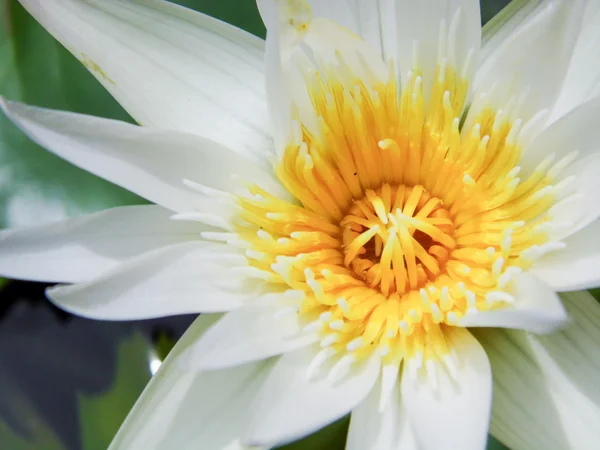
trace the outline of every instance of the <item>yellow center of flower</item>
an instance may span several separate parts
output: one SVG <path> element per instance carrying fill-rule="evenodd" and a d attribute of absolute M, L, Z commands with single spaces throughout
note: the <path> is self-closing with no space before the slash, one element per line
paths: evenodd
<path fill-rule="evenodd" d="M 449 68 L 440 65 L 429 101 L 425 100 L 420 76 L 410 73 L 399 95 L 395 81 L 369 82 L 354 77 L 341 61 L 341 70 L 306 75 L 316 127 L 296 121 L 292 138 L 275 170 L 280 181 L 298 201 L 294 203 L 283 201 L 256 186 L 249 187 L 250 195 L 239 198 L 244 221 L 237 231 L 248 247 L 247 256 L 254 275 L 271 283 L 286 298 L 297 301 L 297 311 L 309 330 L 320 333 L 323 360 L 337 353 L 350 363 L 377 351 L 388 360 L 447 361 L 450 350 L 447 341 L 447 327 L 460 325 L 460 319 L 471 312 L 509 307 L 515 300 L 511 292 L 511 278 L 548 250 L 550 209 L 558 199 L 554 176 L 569 161 L 545 161 L 524 179 L 519 179 L 521 151 L 518 142 L 522 121 L 508 118 L 502 111 L 485 110 L 466 125 L 459 124 L 468 86 Z"/>
<path fill-rule="evenodd" d="M 454 228 L 448 212 L 443 206 L 441 200 L 428 194 L 423 186 L 408 187 L 403 185 L 393 187 L 386 183 L 379 189 L 366 191 L 364 198 L 354 201 L 348 215 L 341 221 L 345 266 L 352 269 L 357 276 L 365 281 L 368 286 L 379 289 L 384 295 L 401 294 L 424 287 L 428 282 L 434 281 L 445 267 L 450 251 L 456 247 L 453 235 Z"/>

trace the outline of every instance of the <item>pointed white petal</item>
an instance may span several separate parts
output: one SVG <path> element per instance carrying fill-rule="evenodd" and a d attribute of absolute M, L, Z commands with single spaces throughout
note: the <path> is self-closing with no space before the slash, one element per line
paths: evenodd
<path fill-rule="evenodd" d="M 281 153 L 285 148 L 289 136 L 291 116 L 292 112 L 290 107 L 291 97 L 288 91 L 284 74 L 280 41 L 280 27 L 275 3 L 271 0 L 256 0 L 263 21 L 267 29 L 265 49 L 265 80 L 268 87 L 266 94 L 271 130 L 276 150 Z"/>
<path fill-rule="evenodd" d="M 569 192 L 564 200 L 556 204 L 549 212 L 551 216 L 558 224 L 562 224 L 561 228 L 554 233 L 554 239 L 561 240 L 572 235 L 587 226 L 600 217 L 600 206 L 597 201 L 597 195 L 600 190 L 600 179 L 597 175 L 600 170 L 600 150 L 593 154 L 580 158 L 572 164 L 561 174 L 564 179 L 569 178 L 567 188 Z"/>
<path fill-rule="evenodd" d="M 282 355 L 268 374 L 252 408 L 252 417 L 247 426 L 242 442 L 251 445 L 271 446 L 284 444 L 304 436 L 332 422 L 346 414 L 365 398 L 375 383 L 379 374 L 380 366 L 379 357 L 375 356 L 355 365 L 345 377 L 338 381 L 330 381 L 328 377 L 307 380 L 307 368 L 319 349 L 306 348 Z"/>
<path fill-rule="evenodd" d="M 269 91 L 270 115 L 273 123 L 277 151 L 281 154 L 291 135 L 291 118 L 298 119 L 313 132 L 317 132 L 317 116 L 307 91 L 307 81 L 312 81 L 323 64 L 335 72 L 340 71 L 340 59 L 367 85 L 376 80 L 386 80 L 388 71 L 380 56 L 358 36 L 342 26 L 318 14 L 331 8 L 312 8 L 308 1 L 283 0 L 279 2 L 275 0 L 259 0 L 258 5 L 267 29 L 266 77 L 268 85 L 273 89 Z M 348 6 L 344 5 L 343 9 L 350 13 Z"/>
<path fill-rule="evenodd" d="M 235 190 L 240 185 L 233 175 L 241 175 L 247 180 L 273 185 L 272 177 L 254 162 L 214 142 L 196 135 L 141 127 L 117 121 L 77 114 L 27 106 L 19 103 L 6 101 L 0 103 L 9 118 L 34 140 L 49 150 L 76 165 L 142 196 L 151 201 L 176 211 L 186 211 L 201 206 L 200 197 L 182 183 L 184 179 L 196 180 L 212 188 L 225 191 Z"/>
<path fill-rule="evenodd" d="M 543 13 L 543 8 L 544 0 L 512 0 L 498 13 L 485 24 L 482 29 L 482 44 L 479 56 L 480 63 L 485 61 L 516 29 L 529 21 L 534 20 L 537 15 Z"/>
<path fill-rule="evenodd" d="M 564 440 L 559 418 L 545 379 L 545 375 L 537 363 L 528 341 L 528 333 L 521 331 L 486 328 L 472 331 L 483 345 L 490 360 L 495 379 L 494 384 L 490 433 L 510 448 L 540 448 L 557 450 L 571 448 Z"/>
<path fill-rule="evenodd" d="M 533 14 L 528 15 L 509 36 L 505 36 L 493 51 L 482 63 L 477 72 L 475 87 L 475 102 L 468 115 L 473 117 L 489 106 L 495 110 L 501 109 L 510 117 L 528 120 L 541 110 L 552 108 L 558 96 L 575 43 L 583 9 L 581 2 L 568 0 L 545 1 Z M 513 110 L 506 110 L 510 102 L 513 106 Z"/>
<path fill-rule="evenodd" d="M 514 304 L 494 310 L 481 312 L 477 311 L 469 312 L 460 320 L 459 325 L 467 327 L 496 327 L 522 329 L 537 333 L 549 333 L 561 326 L 567 321 L 567 316 L 561 301 L 559 297 L 552 288 L 545 283 L 529 273 L 523 273 L 515 276 L 508 287 L 507 292 L 514 297 Z"/>
<path fill-rule="evenodd" d="M 204 334 L 191 348 L 189 358 L 191 367 L 195 369 L 217 369 L 229 367 L 267 358 L 297 349 L 312 344 L 320 338 L 316 332 L 305 333 L 296 313 L 280 315 L 281 307 L 261 307 L 247 306 L 227 314 Z"/>
<path fill-rule="evenodd" d="M 586 156 L 593 155 L 600 151 L 600 133 L 595 116 L 600 113 L 600 97 L 589 101 L 579 106 L 543 131 L 524 150 L 520 164 L 524 173 L 529 174 L 549 155 L 555 155 L 557 161 L 575 151 L 580 158 Z"/>
<path fill-rule="evenodd" d="M 314 17 L 322 17 L 330 20 L 359 35 L 359 28 L 358 17 L 355 15 L 353 0 L 330 0 L 326 1 L 318 0 L 308 0 Z"/>
<path fill-rule="evenodd" d="M 241 280 L 227 281 L 233 278 L 228 271 L 232 266 L 243 262 L 237 261 L 240 257 L 227 252 L 225 246 L 200 242 L 189 242 L 174 245 L 146 253 L 125 263 L 89 282 L 52 288 L 47 291 L 48 297 L 60 307 L 70 312 L 86 317 L 107 320 L 128 320 L 198 312 L 220 312 L 235 309 L 250 294 Z M 232 286 L 219 286 L 226 281 Z"/>
<path fill-rule="evenodd" d="M 598 382 L 598 372 L 600 365 L 600 352 L 598 345 L 600 338 L 600 304 L 586 292 L 561 294 L 573 323 L 560 332 L 543 336 L 536 336 L 518 331 L 490 329 L 473 330 L 489 355 L 495 378 L 491 428 L 491 433 L 510 448 L 550 449 L 554 450 L 571 449 L 594 450 L 600 440 L 600 430 L 597 426 L 600 421 L 600 390 Z"/>
<path fill-rule="evenodd" d="M 206 227 L 196 223 L 177 222 L 170 219 L 171 212 L 161 207 L 152 205 L 142 205 L 116 208 L 85 216 L 34 227 L 12 229 L 0 231 L 0 274 L 5 277 L 41 281 L 71 283 L 89 280 L 133 257 L 158 248 L 196 239 Z"/>
<path fill-rule="evenodd" d="M 596 63 L 600 58 L 600 1 L 587 1 L 582 25 L 573 54 L 561 92 L 550 118 L 551 122 L 567 113 L 579 105 L 584 103 L 590 99 L 600 95 L 600 65 Z"/>
<path fill-rule="evenodd" d="M 565 239 L 566 248 L 557 251 L 546 255 L 536 262 L 535 266 L 531 269 L 531 273 L 542 280 L 557 291 L 570 291 L 590 288 L 600 286 L 600 238 L 600 221 L 596 220 L 579 231 Z"/>
<path fill-rule="evenodd" d="M 437 386 L 433 385 L 430 379 L 421 370 L 416 376 L 405 370 L 402 377 L 401 392 L 412 428 L 423 450 L 480 450 L 484 448 L 487 440 L 492 391 L 492 376 L 489 362 L 484 350 L 474 337 L 466 329 L 454 328 L 449 335 L 451 348 L 456 351 L 458 362 L 458 372 L 454 380 L 444 367 L 438 366 L 437 375 Z"/>
<path fill-rule="evenodd" d="M 387 60 L 395 55 L 396 40 L 395 33 L 394 0 L 377 0 L 366 2 L 361 0 L 301 1 L 280 2 L 279 8 L 275 0 L 258 0 L 258 6 L 267 29 L 266 52 L 266 80 L 269 87 L 267 94 L 274 138 L 278 149 L 283 149 L 289 138 L 292 102 L 299 104 L 303 109 L 312 110 L 303 86 L 304 80 L 299 76 L 301 70 L 314 70 L 311 64 L 302 69 L 299 59 L 300 55 L 306 56 L 298 46 L 302 42 L 307 43 L 320 58 L 331 59 L 331 50 L 327 48 L 326 43 L 339 47 L 340 54 L 352 63 L 356 61 L 354 50 L 360 51 L 362 59 L 371 62 L 372 70 L 385 77 L 385 68 L 376 56 L 381 55 Z M 354 35 L 344 32 L 338 25 L 363 38 L 369 45 L 365 47 Z M 306 24 L 308 33 L 297 32 L 302 23 Z M 298 28 L 290 29 L 287 24 L 291 18 Z M 312 19 L 317 17 L 317 22 L 312 27 Z M 304 111 L 304 116 L 310 114 Z"/>
<path fill-rule="evenodd" d="M 357 34 L 361 36 L 369 45 L 379 53 L 386 62 L 396 57 L 397 51 L 396 23 L 395 14 L 395 0 L 375 0 L 371 1 L 355 0 L 345 0 L 352 13 Z M 334 11 L 332 11 L 332 20 L 342 24 L 333 17 Z M 353 31 L 355 30 L 349 26 L 345 26 Z"/>
<path fill-rule="evenodd" d="M 181 367 L 185 352 L 216 319 L 211 315 L 202 315 L 192 325 L 171 351 L 136 403 L 111 444 L 109 450 L 126 450 L 137 449 L 152 450 L 201 448 L 203 450 L 244 450 L 237 439 L 248 416 L 248 407 L 260 383 L 265 364 L 261 362 L 247 365 L 228 370 L 201 373 L 183 371 Z"/>
<path fill-rule="evenodd" d="M 395 33 L 394 0 L 375 0 L 371 1 L 355 0 L 307 0 L 306 2 L 309 6 L 313 17 L 318 17 L 330 20 L 361 37 L 387 61 L 390 57 L 395 57 L 395 50 L 396 42 Z M 276 7 L 276 2 L 272 0 L 258 0 L 259 9 L 269 30 L 273 27 L 272 21 L 276 16 L 274 11 Z"/>
<path fill-rule="evenodd" d="M 294 46 L 290 46 L 288 50 L 291 55 L 298 54 L 303 54 L 305 63 L 309 62 L 307 58 L 310 54 L 302 51 L 298 44 L 304 43 L 317 60 L 329 65 L 329 69 L 334 69 L 340 79 L 344 77 L 340 62 L 341 59 L 358 79 L 363 83 L 368 86 L 388 79 L 389 72 L 386 65 L 379 54 L 358 36 L 335 23 L 316 16 L 309 24 L 308 31 L 301 41 Z M 296 90 L 305 88 L 305 81 L 299 79 L 295 80 L 291 79 L 289 84 Z M 298 71 L 297 62 L 292 60 L 289 69 Z M 309 70 L 318 71 L 316 66 L 306 66 Z M 296 63 L 296 68 L 292 67 L 292 63 Z M 284 31 L 289 32 L 289 28 Z"/>
<path fill-rule="evenodd" d="M 422 75 L 424 96 L 429 99 L 429 93 L 433 84 L 437 67 L 445 58 L 450 67 L 454 68 L 459 74 L 463 74 L 469 53 L 472 62 L 476 61 L 481 39 L 481 22 L 479 0 L 441 0 L 433 2 L 419 1 L 396 1 L 396 19 L 398 62 L 401 77 L 406 77 L 408 71 Z M 464 75 L 470 80 L 475 64 L 471 64 L 471 68 Z"/>
<path fill-rule="evenodd" d="M 400 396 L 400 383 L 396 383 L 387 407 L 383 411 L 379 410 L 381 390 L 381 381 L 379 381 L 366 398 L 352 411 L 346 446 L 346 450 L 418 450 L 418 446 L 408 420 L 408 414 Z"/>
<path fill-rule="evenodd" d="M 26 9 L 86 67 L 139 123 L 151 127 L 197 133 L 236 150 L 264 154 L 270 147 L 264 98 L 263 55 L 264 44 L 262 40 L 232 26 L 191 10 L 167 2 L 151 0 L 124 1 L 116 0 L 20 0 Z"/>
<path fill-rule="evenodd" d="M 520 163 L 522 176 L 528 176 L 548 155 L 553 155 L 555 163 L 575 157 L 574 161 L 555 176 L 554 187 L 566 178 L 571 179 L 566 196 L 570 196 L 551 209 L 551 214 L 558 222 L 571 224 L 560 233 L 555 235 L 555 239 L 561 239 L 573 233 L 589 224 L 600 216 L 600 202 L 596 202 L 597 194 L 600 188 L 600 179 L 597 175 L 600 165 L 600 129 L 597 124 L 597 118 L 600 113 L 600 96 L 578 107 L 552 124 L 533 140 L 531 144 L 525 149 Z"/>

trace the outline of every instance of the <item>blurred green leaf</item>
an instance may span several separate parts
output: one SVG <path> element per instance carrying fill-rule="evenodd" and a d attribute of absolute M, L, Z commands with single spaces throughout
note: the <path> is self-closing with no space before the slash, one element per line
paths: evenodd
<path fill-rule="evenodd" d="M 17 0 L 0 0 L 0 95 L 12 100 L 16 100 L 40 106 L 73 111 L 124 120 L 131 120 L 124 111 L 89 73 L 23 9 Z M 37 146 L 0 114 L 0 226 L 12 226 L 38 223 L 89 212 L 123 204 L 141 203 L 139 197 L 77 168 Z"/>
<path fill-rule="evenodd" d="M 482 23 L 485 24 L 501 10 L 511 1 L 509 0 L 482 0 L 480 3 L 481 11 Z M 498 448 L 503 448 L 502 446 Z"/>
<path fill-rule="evenodd" d="M 47 428 L 43 422 L 38 420 L 35 424 L 35 432 L 30 437 L 26 438 L 17 434 L 5 423 L 0 420 L 0 437 L 3 448 L 14 450 L 64 450 L 65 448 L 61 442 L 56 437 L 49 428 Z"/>
<path fill-rule="evenodd" d="M 344 450 L 346 442 L 346 438 L 350 419 L 349 417 L 345 417 L 309 436 L 286 446 L 279 447 L 275 450 Z"/>
<path fill-rule="evenodd" d="M 159 360 L 164 361 L 169 353 L 177 342 L 167 331 L 161 330 L 158 335 L 154 341 L 154 350 Z"/>
<path fill-rule="evenodd" d="M 510 450 L 505 446 L 500 442 L 490 435 L 488 439 L 487 448 L 487 450 Z"/>
<path fill-rule="evenodd" d="M 10 414 L 3 414 L 2 417 L 12 416 L 13 424 L 0 419 L 0 448 L 14 450 L 65 450 L 65 446 L 56 435 L 45 420 L 42 413 L 36 409 L 30 397 L 30 393 L 23 390 L 19 384 L 15 383 L 13 377 L 0 370 L 0 382 L 3 386 L 2 409 L 8 409 Z"/>
<path fill-rule="evenodd" d="M 117 358 L 117 371 L 113 385 L 105 394 L 90 396 L 83 394 L 78 395 L 79 412 L 82 448 L 86 450 L 106 450 L 126 416 L 150 378 L 149 363 L 149 354 L 151 347 L 148 342 L 138 331 L 137 332 L 120 343 Z"/>
<path fill-rule="evenodd" d="M 600 288 L 589 289 L 590 294 L 595 298 L 596 298 L 596 300 L 600 301 Z"/>

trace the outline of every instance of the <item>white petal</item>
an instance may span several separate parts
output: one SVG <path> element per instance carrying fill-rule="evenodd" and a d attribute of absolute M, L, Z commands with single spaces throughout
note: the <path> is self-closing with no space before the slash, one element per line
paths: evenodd
<path fill-rule="evenodd" d="M 596 220 L 583 229 L 563 240 L 567 247 L 553 253 L 546 255 L 536 262 L 535 266 L 531 269 L 531 273 L 542 280 L 557 291 L 570 291 L 600 286 L 600 238 L 600 221 Z"/>
<path fill-rule="evenodd" d="M 480 63 L 484 61 L 519 27 L 531 20 L 535 20 L 535 16 L 543 12 L 544 0 L 513 0 L 485 24 L 482 29 L 482 44 L 479 56 Z"/>
<path fill-rule="evenodd" d="M 181 367 L 185 352 L 202 333 L 209 326 L 215 321 L 212 315 L 202 315 L 192 325 L 171 351 L 136 403 L 111 444 L 108 450 L 126 450 L 137 449 L 152 450 L 200 448 L 204 450 L 243 450 L 238 440 L 239 435 L 248 415 L 248 407 L 260 383 L 265 364 L 261 362 L 247 365 L 228 370 L 199 373 L 182 371 Z"/>
<path fill-rule="evenodd" d="M 322 57 L 320 53 L 331 54 L 329 50 L 323 48 L 318 44 L 331 39 L 331 29 L 338 25 L 362 37 L 376 52 L 364 51 L 364 46 L 358 44 L 363 57 L 372 63 L 380 74 L 385 75 L 385 68 L 377 59 L 377 54 L 387 59 L 395 56 L 396 39 L 395 34 L 394 0 L 376 0 L 367 2 L 360 0 L 333 0 L 323 1 L 317 0 L 292 2 L 280 2 L 279 8 L 274 0 L 258 0 L 258 6 L 267 30 L 266 53 L 266 68 L 267 94 L 274 138 L 278 149 L 284 149 L 288 137 L 291 118 L 291 104 L 292 100 L 311 110 L 309 100 L 302 88 L 303 80 L 299 78 L 298 55 L 304 55 L 303 51 L 297 47 L 307 36 L 287 27 L 286 22 L 295 14 L 294 21 L 298 25 L 304 21 L 309 27 L 309 32 L 312 36 L 307 42 L 312 42 L 313 50 Z M 341 46 L 343 55 L 347 60 L 352 51 L 352 44 L 359 42 L 352 34 L 342 32 L 338 29 L 334 36 L 335 45 Z M 324 27 L 317 21 L 317 27 L 310 27 L 312 17 L 334 21 Z M 343 40 L 348 40 L 351 46 L 345 45 Z M 355 61 L 352 55 L 349 60 Z M 375 58 L 370 54 L 375 52 Z"/>
<path fill-rule="evenodd" d="M 330 20 L 352 32 L 360 36 L 382 55 L 395 56 L 394 52 L 389 50 L 396 46 L 395 37 L 393 9 L 395 0 L 375 0 L 366 2 L 362 0 L 306 0 L 313 17 L 318 17 Z M 276 16 L 274 10 L 276 6 L 274 0 L 258 0 L 259 10 L 268 29 L 272 28 L 274 24 L 272 22 Z M 287 3 L 294 4 L 304 3 L 304 1 L 292 0 Z M 383 49 L 389 47 L 387 54 Z"/>
<path fill-rule="evenodd" d="M 235 309 L 250 293 L 241 280 L 236 279 L 228 272 L 232 265 L 237 264 L 240 257 L 227 252 L 224 247 L 221 251 L 221 246 L 199 242 L 190 242 L 167 247 L 144 254 L 125 263 L 89 282 L 73 285 L 56 287 L 48 290 L 46 295 L 60 307 L 68 311 L 82 316 L 106 320 L 126 320 L 156 317 L 179 314 L 205 312 L 220 312 Z M 218 282 L 230 284 L 229 288 L 219 285 Z"/>
<path fill-rule="evenodd" d="M 317 333 L 308 333 L 304 331 L 296 313 L 277 315 L 282 309 L 277 307 L 259 307 L 247 306 L 227 314 L 204 334 L 190 349 L 190 365 L 195 369 L 217 369 L 229 367 L 267 358 L 297 349 L 312 344 L 320 338 Z"/>
<path fill-rule="evenodd" d="M 481 341 L 489 355 L 495 378 L 491 428 L 491 433 L 510 448 L 562 450 L 567 449 L 594 450 L 600 440 L 600 430 L 597 425 L 600 421 L 600 390 L 598 382 L 598 371 L 600 367 L 600 352 L 598 345 L 600 338 L 600 304 L 586 292 L 561 294 L 572 322 L 564 331 L 544 336 L 536 336 L 519 331 L 487 329 L 475 331 L 477 338 Z"/>
<path fill-rule="evenodd" d="M 467 79 L 471 78 L 481 41 L 481 22 L 479 0 L 445 0 L 427 1 L 411 0 L 411 1 L 396 1 L 396 17 L 398 64 L 401 76 L 405 77 L 408 72 L 418 73 L 422 76 L 424 96 L 428 99 L 438 65 L 446 58 L 449 66 L 455 69 L 459 75 L 465 75 Z M 470 69 L 466 67 L 469 53 L 471 60 Z"/>
<path fill-rule="evenodd" d="M 588 1 L 584 14 L 584 18 L 577 42 L 568 69 L 566 77 L 561 89 L 561 93 L 553 110 L 550 120 L 551 122 L 594 97 L 600 95 L 600 64 L 596 63 L 600 60 L 600 1 Z"/>
<path fill-rule="evenodd" d="M 554 236 L 558 240 L 573 233 L 589 224 L 600 216 L 600 202 L 596 201 L 598 192 L 600 188 L 600 179 L 597 175 L 600 165 L 600 128 L 597 123 L 597 118 L 600 113 L 600 97 L 578 107 L 555 122 L 534 139 L 532 143 L 524 151 L 520 164 L 522 176 L 527 176 L 546 158 L 550 155 L 554 156 L 554 164 L 575 156 L 575 160 L 555 176 L 555 186 L 567 178 L 571 179 L 566 195 L 570 196 L 552 208 L 551 213 L 556 220 L 566 225 L 562 231 Z M 570 197 L 571 192 L 577 194 Z"/>
<path fill-rule="evenodd" d="M 74 164 L 142 196 L 153 202 L 176 211 L 186 211 L 201 206 L 200 196 L 183 184 L 183 178 L 198 181 L 215 189 L 227 191 L 235 190 L 240 184 L 233 175 L 242 175 L 246 180 L 273 185 L 272 177 L 250 160 L 214 142 L 196 135 L 141 127 L 117 121 L 77 114 L 27 106 L 19 103 L 6 101 L 0 103 L 7 115 L 34 140 L 49 150 Z"/>
<path fill-rule="evenodd" d="M 236 150 L 263 154 L 270 148 L 264 90 L 263 63 L 263 44 L 262 40 L 223 22 L 171 3 L 148 0 L 127 1 L 113 0 L 20 0 L 24 7 L 56 38 L 72 52 L 139 123 L 151 127 L 197 133 Z"/>
<path fill-rule="evenodd" d="M 312 79 L 319 70 L 319 64 L 324 64 L 335 71 L 339 70 L 341 58 L 351 71 L 367 84 L 375 80 L 386 80 L 388 71 L 380 56 L 358 36 L 336 23 L 318 14 L 323 11 L 329 10 L 331 6 L 313 9 L 308 1 L 283 0 L 279 2 L 274 0 L 261 0 L 258 4 L 264 22 L 267 28 L 267 50 L 266 73 L 267 83 L 274 89 L 269 92 L 270 114 L 273 124 L 277 151 L 281 154 L 291 133 L 291 118 L 297 118 L 313 132 L 317 132 L 317 117 L 306 88 L 307 77 Z M 341 9 L 350 11 L 345 4 Z"/>
<path fill-rule="evenodd" d="M 419 450 L 408 420 L 407 412 L 400 395 L 400 384 L 396 383 L 387 407 L 383 411 L 379 410 L 381 390 L 381 380 L 371 391 L 367 397 L 352 411 L 350 424 L 346 446 L 346 450 Z"/>
<path fill-rule="evenodd" d="M 578 152 L 580 157 L 594 154 L 600 150 L 600 131 L 598 130 L 596 117 L 600 112 L 600 97 L 589 101 L 574 110 L 547 128 L 532 141 L 524 150 L 520 164 L 523 170 L 527 174 L 531 173 L 543 159 L 552 154 L 556 155 L 555 162 L 574 151 Z"/>
<path fill-rule="evenodd" d="M 456 352 L 458 363 L 456 379 L 452 378 L 445 368 L 438 366 L 437 375 L 437 386 L 433 386 L 430 379 L 421 371 L 415 376 L 405 370 L 402 377 L 402 394 L 412 428 L 423 450 L 480 450 L 485 448 L 488 432 L 492 391 L 492 376 L 489 362 L 484 350 L 474 337 L 466 330 L 454 327 L 450 335 L 450 345 Z"/>
<path fill-rule="evenodd" d="M 281 153 L 285 148 L 290 131 L 291 113 L 291 99 L 287 87 L 283 69 L 279 25 L 276 6 L 272 0 L 257 0 L 258 7 L 267 30 L 265 50 L 265 77 L 267 88 L 266 96 L 272 133 L 276 150 Z"/>
<path fill-rule="evenodd" d="M 19 228 L 0 231 L 0 274 L 5 277 L 39 281 L 71 283 L 89 280 L 133 257 L 154 249 L 200 238 L 200 232 L 207 228 L 197 223 L 190 223 L 170 220 L 171 212 L 161 207 L 152 205 L 142 205 L 115 208 L 86 216 L 35 227 Z"/>
<path fill-rule="evenodd" d="M 472 117 L 480 113 L 483 108 L 490 107 L 495 110 L 502 109 L 509 117 L 520 118 L 526 122 L 541 110 L 553 107 L 560 90 L 571 56 L 582 14 L 581 2 L 568 0 L 546 1 L 535 13 L 528 15 L 510 35 L 506 37 L 482 63 L 477 72 L 475 87 L 475 102 L 469 114 Z"/>
<path fill-rule="evenodd" d="M 514 303 L 506 307 L 484 312 L 474 311 L 468 312 L 459 322 L 461 326 L 472 327 L 496 327 L 522 329 L 537 333 L 550 333 L 565 323 L 567 316 L 559 297 L 549 285 L 528 273 L 523 273 L 515 276 L 508 287 L 507 292 L 514 297 Z"/>
<path fill-rule="evenodd" d="M 345 0 L 352 13 L 357 34 L 361 36 L 369 45 L 379 53 L 386 62 L 396 57 L 397 53 L 396 21 L 395 16 L 395 0 L 374 0 L 370 1 L 356 0 Z M 332 8 L 331 19 L 343 25 L 342 22 L 335 20 L 334 13 L 342 8 Z M 355 30 L 350 26 L 345 26 L 353 31 Z M 329 4 L 329 2 L 320 2 L 324 4 Z"/>
<path fill-rule="evenodd" d="M 318 59 L 328 64 L 338 72 L 338 76 L 343 77 L 340 73 L 340 66 L 339 59 L 342 58 L 344 62 L 359 79 L 367 85 L 387 80 L 389 73 L 386 65 L 378 53 L 372 49 L 369 45 L 358 36 L 350 32 L 346 29 L 329 20 L 317 17 L 311 21 L 308 30 L 302 41 Z M 295 89 L 304 88 L 304 79 L 300 85 L 299 79 L 296 83 Z M 288 50 L 299 52 L 300 47 L 296 46 Z M 312 70 L 318 70 L 314 66 Z M 290 70 L 295 69 L 290 66 Z"/>
<path fill-rule="evenodd" d="M 318 349 L 306 348 L 282 355 L 267 376 L 252 408 L 252 417 L 243 436 L 242 442 L 251 445 L 275 446 L 290 442 L 306 435 L 342 417 L 364 399 L 375 383 L 379 374 L 380 359 L 376 356 L 356 365 L 345 378 L 339 381 L 331 381 L 326 377 L 319 379 L 307 380 L 307 368 Z"/>
<path fill-rule="evenodd" d="M 566 169 L 561 175 L 569 179 L 570 186 L 567 187 L 571 193 L 562 201 L 553 206 L 549 212 L 556 222 L 562 226 L 554 234 L 554 239 L 562 239 L 575 233 L 597 220 L 600 215 L 600 205 L 597 199 L 597 195 L 600 190 L 600 179 L 597 175 L 600 170 L 600 150 L 593 154 L 579 159 Z"/>
<path fill-rule="evenodd" d="M 322 17 L 330 20 L 359 35 L 360 30 L 357 16 L 355 14 L 353 2 L 359 1 L 361 0 L 329 0 L 325 1 L 319 0 L 308 0 L 314 17 Z"/>

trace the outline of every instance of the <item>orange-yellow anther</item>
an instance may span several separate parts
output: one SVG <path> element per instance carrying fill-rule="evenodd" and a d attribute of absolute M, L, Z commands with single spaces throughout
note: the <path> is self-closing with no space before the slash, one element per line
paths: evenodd
<path fill-rule="evenodd" d="M 394 293 L 403 294 L 408 290 L 418 288 L 431 281 L 439 274 L 444 262 L 443 257 L 456 246 L 452 236 L 453 226 L 439 200 L 431 198 L 421 185 L 413 187 L 391 186 L 387 183 L 377 190 L 367 190 L 364 199 L 356 200 L 350 208 L 349 213 L 341 222 L 343 249 L 345 253 L 344 264 L 351 269 L 359 279 L 363 279 L 372 288 L 378 287 L 384 295 L 388 296 Z"/>

